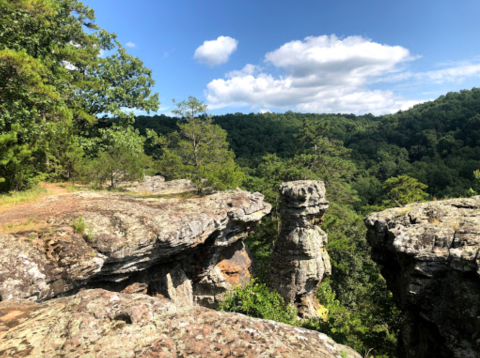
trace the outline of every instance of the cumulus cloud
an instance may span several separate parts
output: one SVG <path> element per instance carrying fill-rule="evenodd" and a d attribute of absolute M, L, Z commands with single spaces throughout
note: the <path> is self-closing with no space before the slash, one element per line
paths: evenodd
<path fill-rule="evenodd" d="M 214 66 L 222 64 L 227 62 L 230 56 L 236 49 L 238 44 L 237 40 L 231 37 L 227 36 L 220 36 L 215 40 L 206 41 L 195 50 L 194 57 L 197 60 L 202 63 L 210 66 Z"/>
<path fill-rule="evenodd" d="M 265 65 L 272 65 L 285 73 L 281 76 L 274 76 L 253 65 L 247 65 L 242 70 L 229 72 L 224 78 L 211 81 L 207 86 L 205 93 L 206 98 L 212 108 L 219 108 L 229 106 L 238 106 L 290 108 L 303 111 L 316 112 L 324 112 L 383 113 L 392 112 L 413 104 L 397 98 L 391 91 L 371 90 L 367 86 L 383 76 L 393 76 L 398 73 L 400 64 L 413 59 L 408 49 L 398 46 L 391 46 L 377 43 L 359 36 L 353 36 L 343 39 L 333 36 L 306 37 L 303 41 L 292 41 L 265 55 Z"/>
<path fill-rule="evenodd" d="M 136 47 L 136 44 L 132 42 L 127 42 L 125 46 L 132 48 Z"/>

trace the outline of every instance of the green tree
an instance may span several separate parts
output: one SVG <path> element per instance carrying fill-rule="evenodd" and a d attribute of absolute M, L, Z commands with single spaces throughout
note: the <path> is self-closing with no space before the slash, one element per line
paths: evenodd
<path fill-rule="evenodd" d="M 185 123 L 178 123 L 179 130 L 166 137 L 157 137 L 151 130 L 148 135 L 155 138 L 155 142 L 163 146 L 163 154 L 158 163 L 161 172 L 174 177 L 191 179 L 197 186 L 199 193 L 203 192 L 206 187 L 216 189 L 234 188 L 240 185 L 243 180 L 244 175 L 234 160 L 234 153 L 229 148 L 226 131 L 219 126 L 214 124 L 210 117 L 192 117 L 198 113 L 206 110 L 206 105 L 190 96 L 188 101 L 183 101 L 179 104 L 177 113 L 184 115 Z M 186 113 L 183 108 L 189 108 Z"/>
<path fill-rule="evenodd" d="M 173 103 L 178 107 L 171 112 L 178 115 L 187 121 L 193 119 L 197 116 L 201 114 L 206 114 L 209 105 L 204 104 L 203 101 L 200 101 L 196 98 L 192 96 L 188 96 L 188 101 L 184 100 L 178 103 L 173 99 Z"/>
<path fill-rule="evenodd" d="M 403 174 L 399 176 L 390 178 L 384 182 L 383 187 L 387 194 L 388 200 L 384 202 L 385 207 L 402 206 L 411 203 L 424 201 L 429 195 L 423 191 L 428 186 L 420 182 L 416 179 Z"/>
<path fill-rule="evenodd" d="M 96 156 L 88 166 L 89 177 L 99 186 L 108 183 L 111 190 L 121 181 L 125 181 L 142 180 L 144 173 L 144 168 L 149 164 L 150 158 L 144 154 L 144 147 L 145 137 L 141 136 L 138 131 L 129 126 L 125 128 L 116 125 L 115 127 L 101 130 L 102 137 L 96 139 L 98 148 Z"/>

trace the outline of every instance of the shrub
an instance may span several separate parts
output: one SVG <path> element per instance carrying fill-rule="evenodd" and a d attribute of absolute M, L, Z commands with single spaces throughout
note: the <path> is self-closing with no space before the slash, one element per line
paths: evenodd
<path fill-rule="evenodd" d="M 76 233 L 85 234 L 86 228 L 86 223 L 83 217 L 80 216 L 76 218 L 73 221 L 74 232 Z"/>
<path fill-rule="evenodd" d="M 224 311 L 241 313 L 253 317 L 267 319 L 294 325 L 298 325 L 296 308 L 291 305 L 285 303 L 284 299 L 275 291 L 270 291 L 266 284 L 261 284 L 257 283 L 252 279 L 250 284 L 243 287 L 239 286 L 235 287 L 226 297 L 224 301 L 220 303 L 220 310 Z"/>

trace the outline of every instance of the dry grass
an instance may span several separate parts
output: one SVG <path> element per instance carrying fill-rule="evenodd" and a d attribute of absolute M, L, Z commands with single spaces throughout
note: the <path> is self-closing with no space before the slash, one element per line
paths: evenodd
<path fill-rule="evenodd" d="M 20 204 L 28 202 L 32 202 L 38 200 L 44 196 L 49 194 L 49 191 L 47 189 L 40 187 L 35 187 L 25 191 L 17 192 L 15 191 L 8 194 L 0 195 L 0 212 Z"/>
<path fill-rule="evenodd" d="M 460 226 L 460 223 L 458 222 L 454 222 L 453 225 L 453 229 L 455 232 L 459 230 Z"/>
<path fill-rule="evenodd" d="M 46 183 L 42 182 L 37 186 L 31 189 L 24 191 L 13 191 L 7 194 L 0 195 L 0 212 L 1 212 L 21 204 L 28 203 L 32 203 L 38 201 L 44 197 L 49 195 L 60 194 L 85 190 L 83 187 L 76 185 L 74 186 L 69 183 Z"/>
<path fill-rule="evenodd" d="M 15 222 L 11 222 L 1 225 L 0 226 L 0 234 L 13 234 L 21 232 L 30 231 L 38 231 L 46 228 L 47 224 L 45 220 L 41 220 L 36 217 L 30 217 L 30 218 L 23 220 Z"/>
<path fill-rule="evenodd" d="M 402 216 L 408 213 L 413 209 L 410 208 L 400 208 L 395 212 L 397 213 L 395 213 L 397 217 Z"/>

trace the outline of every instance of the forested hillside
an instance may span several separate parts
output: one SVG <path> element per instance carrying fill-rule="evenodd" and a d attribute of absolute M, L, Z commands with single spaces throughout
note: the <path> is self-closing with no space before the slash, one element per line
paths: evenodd
<path fill-rule="evenodd" d="M 449 93 L 433 101 L 417 105 L 412 109 L 394 114 L 376 117 L 372 115 L 357 116 L 352 114 L 308 114 L 288 112 L 284 113 L 246 114 L 239 113 L 214 116 L 214 121 L 227 131 L 230 145 L 235 154 L 240 165 L 252 169 L 257 168 L 266 154 L 275 154 L 280 158 L 292 158 L 300 145 L 295 137 L 299 132 L 305 119 L 314 122 L 329 123 L 323 134 L 327 138 L 341 141 L 344 147 L 350 150 L 350 155 L 357 168 L 354 186 L 364 204 L 373 204 L 381 202 L 381 183 L 391 177 L 405 174 L 417 179 L 429 187 L 425 190 L 433 198 L 455 197 L 469 195 L 469 189 L 480 190 L 480 186 L 474 177 L 473 172 L 480 167 L 480 89 L 475 89 Z M 165 134 L 175 130 L 176 118 L 162 116 L 138 116 L 134 125 L 142 131 L 146 128 L 151 128 L 160 133 Z"/>

